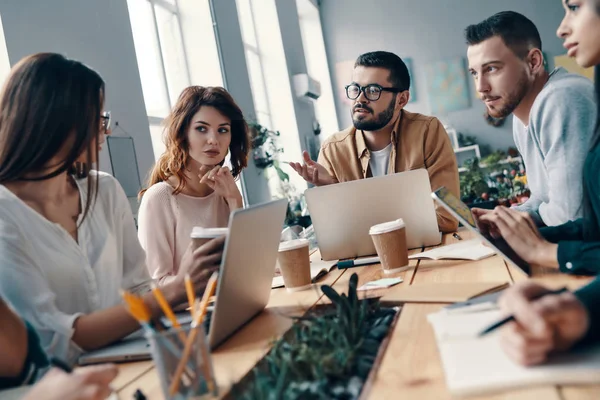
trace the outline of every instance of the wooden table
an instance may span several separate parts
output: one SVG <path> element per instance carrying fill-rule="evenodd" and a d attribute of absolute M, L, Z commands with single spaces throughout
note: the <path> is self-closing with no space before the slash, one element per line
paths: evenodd
<path fill-rule="evenodd" d="M 440 309 L 444 305 L 412 303 L 403 306 L 399 320 L 391 334 L 391 339 L 368 395 L 369 399 L 431 399 L 440 400 L 452 398 L 447 390 L 433 331 L 426 319 L 426 315 Z M 273 290 L 267 309 L 211 354 L 220 392 L 225 393 L 255 365 L 268 351 L 273 340 L 281 336 L 291 325 L 290 316 L 299 316 L 315 305 L 327 301 L 318 290 L 312 290 L 289 294 L 283 288 Z M 403 285 L 412 285 L 457 282 L 515 282 L 526 278 L 522 273 L 509 266 L 498 256 L 479 261 L 412 261 L 409 270 L 390 276 L 401 276 L 404 280 Z M 113 385 L 121 399 L 131 399 L 135 390 L 140 388 L 150 400 L 163 400 L 158 376 L 151 361 L 120 365 L 120 374 Z M 546 400 L 585 400 L 600 399 L 600 384 L 588 386 L 548 386 L 508 392 L 484 398 L 496 400 L 519 400 L 523 399 Z M 334 270 L 318 283 L 332 285 L 339 291 L 345 291 L 352 272 L 359 273 L 359 284 L 383 277 L 380 265 L 374 265 L 347 270 Z M 550 286 L 566 285 L 573 289 L 584 285 L 591 278 L 576 278 L 548 270 L 536 269 L 532 277 Z M 448 244 L 458 241 L 451 235 L 444 235 L 443 244 Z M 472 237 L 468 231 L 459 231 L 464 240 Z"/>

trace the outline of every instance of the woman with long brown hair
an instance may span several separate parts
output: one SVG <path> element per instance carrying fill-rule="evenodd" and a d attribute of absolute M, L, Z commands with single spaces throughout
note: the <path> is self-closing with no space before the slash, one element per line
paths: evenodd
<path fill-rule="evenodd" d="M 151 280 L 145 264 L 145 254 L 138 242 L 130 206 L 123 190 L 113 176 L 89 169 L 98 159 L 98 151 L 108 127 L 102 120 L 104 101 L 104 82 L 96 72 L 81 63 L 53 53 L 41 53 L 24 58 L 12 69 L 0 96 L 0 296 L 9 303 L 22 318 L 30 323 L 37 332 L 45 352 L 74 364 L 82 351 L 97 349 L 120 339 L 139 329 L 139 325 L 122 305 L 120 291 L 126 289 L 140 294 L 155 316 L 160 315 L 160 308 L 148 289 Z M 224 240 L 216 240 L 201 249 L 181 268 L 182 272 L 189 273 L 199 291 L 206 285 L 208 271 L 219 267 Z M 186 302 L 183 277 L 164 287 L 165 296 L 174 307 Z M 84 171 L 72 171 L 75 162 L 82 163 Z"/>
<path fill-rule="evenodd" d="M 150 174 L 148 188 L 140 193 L 142 197 L 138 217 L 138 237 L 147 255 L 147 264 L 152 277 L 162 283 L 168 282 L 178 275 L 180 263 L 191 250 L 190 234 L 194 226 L 209 228 L 227 227 L 230 212 L 242 206 L 242 197 L 234 181 L 247 165 L 249 146 L 248 128 L 241 111 L 229 93 L 221 87 L 209 87 L 193 86 L 184 89 L 166 121 L 165 136 L 166 150 L 159 159 Z M 223 165 L 229 152 L 232 168 Z"/>

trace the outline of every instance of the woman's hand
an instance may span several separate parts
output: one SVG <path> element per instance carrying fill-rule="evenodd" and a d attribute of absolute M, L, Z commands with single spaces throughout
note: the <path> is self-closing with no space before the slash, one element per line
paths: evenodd
<path fill-rule="evenodd" d="M 586 307 L 570 292 L 566 292 L 556 295 L 539 296 L 550 290 L 534 282 L 527 281 L 516 285 L 506 291 L 499 300 L 500 307 L 504 312 L 515 316 L 515 322 L 511 322 L 502 328 L 501 345 L 506 354 L 515 362 L 522 365 L 534 365 L 544 362 L 551 352 L 567 350 L 584 337 L 589 328 L 589 317 Z"/>
<path fill-rule="evenodd" d="M 218 165 L 207 171 L 207 167 L 204 166 L 200 168 L 199 179 L 200 177 L 200 183 L 208 185 L 212 189 L 220 196 L 224 198 L 228 204 L 231 211 L 242 207 L 243 205 L 242 197 L 229 168 L 226 166 L 222 167 Z"/>
<path fill-rule="evenodd" d="M 52 369 L 25 395 L 24 400 L 104 400 L 110 395 L 112 391 L 109 385 L 112 380 L 117 376 L 118 370 L 116 366 L 112 365 L 102 365 L 77 368 L 73 373 L 69 374 L 57 369 Z"/>
<path fill-rule="evenodd" d="M 486 213 L 478 217 L 482 224 L 489 224 L 491 230 L 499 233 L 515 252 L 524 260 L 529 263 L 542 266 L 558 268 L 557 250 L 558 246 L 545 240 L 541 235 L 530 215 L 525 212 L 521 212 L 503 207 L 496 207 L 494 211 Z"/>
<path fill-rule="evenodd" d="M 183 256 L 177 276 L 173 284 L 176 285 L 177 295 L 177 301 L 182 302 L 187 300 L 184 284 L 185 275 L 189 274 L 192 282 L 197 293 L 203 293 L 205 287 L 212 273 L 219 270 L 221 263 L 226 236 L 222 236 L 217 238 L 212 239 L 196 249 L 195 250 L 192 242 Z"/>

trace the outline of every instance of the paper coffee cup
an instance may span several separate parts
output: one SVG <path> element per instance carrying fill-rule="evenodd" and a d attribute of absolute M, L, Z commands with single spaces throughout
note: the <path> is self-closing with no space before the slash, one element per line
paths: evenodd
<path fill-rule="evenodd" d="M 283 278 L 284 284 L 288 292 L 294 292 L 307 289 L 311 287 L 310 261 L 309 254 L 309 242 L 305 239 L 298 239 L 280 243 L 278 258 L 280 271 Z"/>
<path fill-rule="evenodd" d="M 198 248 L 212 239 L 228 235 L 228 228 L 213 228 L 193 227 L 190 237 L 193 244 L 194 249 Z"/>
<path fill-rule="evenodd" d="M 402 271 L 408 269 L 409 264 L 405 225 L 402 219 L 388 222 L 372 226 L 369 232 L 373 241 L 383 269 L 384 273 L 388 274 Z"/>

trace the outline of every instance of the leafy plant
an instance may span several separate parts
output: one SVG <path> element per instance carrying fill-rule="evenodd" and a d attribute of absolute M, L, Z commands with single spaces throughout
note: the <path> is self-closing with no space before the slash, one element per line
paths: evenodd
<path fill-rule="evenodd" d="M 333 303 L 328 312 L 297 318 L 295 323 L 285 336 L 275 344 L 268 354 L 232 392 L 235 398 L 248 399 L 282 400 L 317 399 L 357 399 L 374 364 L 380 345 L 387 333 L 397 311 L 390 308 L 382 308 L 378 302 L 365 299 L 359 300 L 357 293 L 358 276 L 354 273 L 350 279 L 348 295 L 338 293 L 328 285 L 322 286 L 322 291 Z"/>
<path fill-rule="evenodd" d="M 481 164 L 485 164 L 486 168 L 492 171 L 495 171 L 499 169 L 501 164 L 499 163 L 503 160 L 507 158 L 506 154 L 502 151 L 495 151 L 487 156 L 481 160 Z"/>
<path fill-rule="evenodd" d="M 466 171 L 460 175 L 461 198 L 467 203 L 471 202 L 489 189 L 486 176 L 482 169 L 480 167 L 478 158 L 474 158 L 466 161 L 464 164 Z"/>
<path fill-rule="evenodd" d="M 251 136 L 251 146 L 253 150 L 253 156 L 254 162 L 257 167 L 262 169 L 273 168 L 281 181 L 285 182 L 289 181 L 289 175 L 281 169 L 279 160 L 278 159 L 278 154 L 283 153 L 283 148 L 277 147 L 277 139 L 281 136 L 280 132 L 271 130 L 265 127 L 256 121 L 252 121 L 248 123 Z"/>

